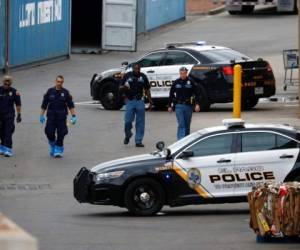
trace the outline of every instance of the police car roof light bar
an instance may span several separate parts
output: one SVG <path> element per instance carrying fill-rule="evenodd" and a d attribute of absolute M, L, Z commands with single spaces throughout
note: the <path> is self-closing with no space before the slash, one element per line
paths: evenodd
<path fill-rule="evenodd" d="M 190 45 L 196 45 L 201 46 L 206 45 L 206 42 L 204 41 L 194 41 L 192 42 L 182 42 L 168 43 L 166 44 L 166 48 L 170 48 L 179 46 Z"/>
<path fill-rule="evenodd" d="M 243 128 L 245 124 L 244 120 L 239 118 L 232 118 L 230 119 L 224 119 L 222 122 L 223 124 L 227 129 L 234 128 L 242 127 Z"/>

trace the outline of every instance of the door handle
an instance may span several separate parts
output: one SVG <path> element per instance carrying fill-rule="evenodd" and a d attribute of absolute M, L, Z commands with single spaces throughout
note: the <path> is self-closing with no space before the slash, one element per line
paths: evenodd
<path fill-rule="evenodd" d="M 280 156 L 280 159 L 284 159 L 293 158 L 294 156 L 295 155 L 290 155 L 284 154 Z"/>
<path fill-rule="evenodd" d="M 155 71 L 154 70 L 151 70 L 147 71 L 147 73 L 155 73 Z"/>
<path fill-rule="evenodd" d="M 218 159 L 217 163 L 229 163 L 232 161 L 229 159 L 223 159 L 223 158 L 219 160 Z"/>

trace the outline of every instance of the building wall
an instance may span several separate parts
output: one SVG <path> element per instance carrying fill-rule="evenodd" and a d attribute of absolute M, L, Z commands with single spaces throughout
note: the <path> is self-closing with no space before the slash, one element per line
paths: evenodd
<path fill-rule="evenodd" d="M 0 69 L 1 71 L 4 67 L 5 63 L 5 0 L 0 0 Z"/>

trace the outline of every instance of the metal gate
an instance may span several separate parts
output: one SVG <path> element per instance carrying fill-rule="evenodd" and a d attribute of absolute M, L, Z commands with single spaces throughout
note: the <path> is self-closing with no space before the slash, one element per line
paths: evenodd
<path fill-rule="evenodd" d="M 107 50 L 134 51 L 136 51 L 136 12 L 137 0 L 103 0 L 103 18 L 102 41 L 102 49 Z"/>

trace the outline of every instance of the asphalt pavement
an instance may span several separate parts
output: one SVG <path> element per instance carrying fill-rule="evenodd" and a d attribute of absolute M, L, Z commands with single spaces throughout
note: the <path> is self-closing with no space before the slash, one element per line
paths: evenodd
<path fill-rule="evenodd" d="M 270 60 L 276 75 L 278 86 L 278 95 L 296 95 L 296 88 L 289 88 L 287 94 L 282 91 L 283 68 L 282 61 L 282 49 L 296 48 L 297 40 L 296 23 L 297 17 L 292 15 L 278 15 L 269 10 L 248 16 L 230 16 L 226 13 L 214 16 L 189 17 L 187 21 L 167 26 L 139 37 L 138 51 L 134 53 L 107 53 L 100 55 L 73 55 L 70 60 L 14 72 L 15 84 L 22 94 L 23 106 L 23 123 L 17 126 L 14 138 L 14 158 L 0 158 L 0 211 L 12 218 L 17 223 L 38 238 L 41 250 L 88 250 L 92 249 L 117 250 L 189 249 L 194 250 L 205 249 L 300 249 L 298 244 L 256 244 L 254 234 L 248 226 L 249 222 L 248 206 L 244 203 L 237 204 L 190 206 L 178 208 L 164 208 L 160 215 L 149 218 L 130 217 L 124 208 L 79 204 L 74 200 L 72 192 L 72 182 L 75 175 L 82 166 L 91 167 L 100 162 L 125 156 L 154 151 L 154 143 L 162 139 L 168 144 L 174 142 L 176 137 L 176 124 L 175 115 L 162 111 L 147 112 L 146 134 L 144 142 L 147 146 L 143 149 L 135 148 L 133 143 L 123 146 L 123 111 L 105 111 L 97 104 L 90 105 L 89 82 L 92 74 L 113 67 L 118 67 L 122 61 L 133 60 L 149 50 L 161 47 L 169 41 L 206 40 L 211 43 L 224 45 L 241 51 L 255 58 L 262 57 Z M 70 90 L 77 104 L 78 124 L 70 127 L 65 143 L 65 157 L 61 159 L 51 159 L 48 155 L 47 141 L 38 119 L 43 94 L 53 83 L 57 74 L 65 75 L 65 87 Z M 248 122 L 264 122 L 298 124 L 297 112 L 298 102 L 261 102 L 255 109 L 242 113 L 243 118 Z M 222 119 L 231 117 L 231 104 L 213 105 L 211 112 L 197 114 L 193 115 L 192 131 L 206 127 L 220 124 Z"/>

